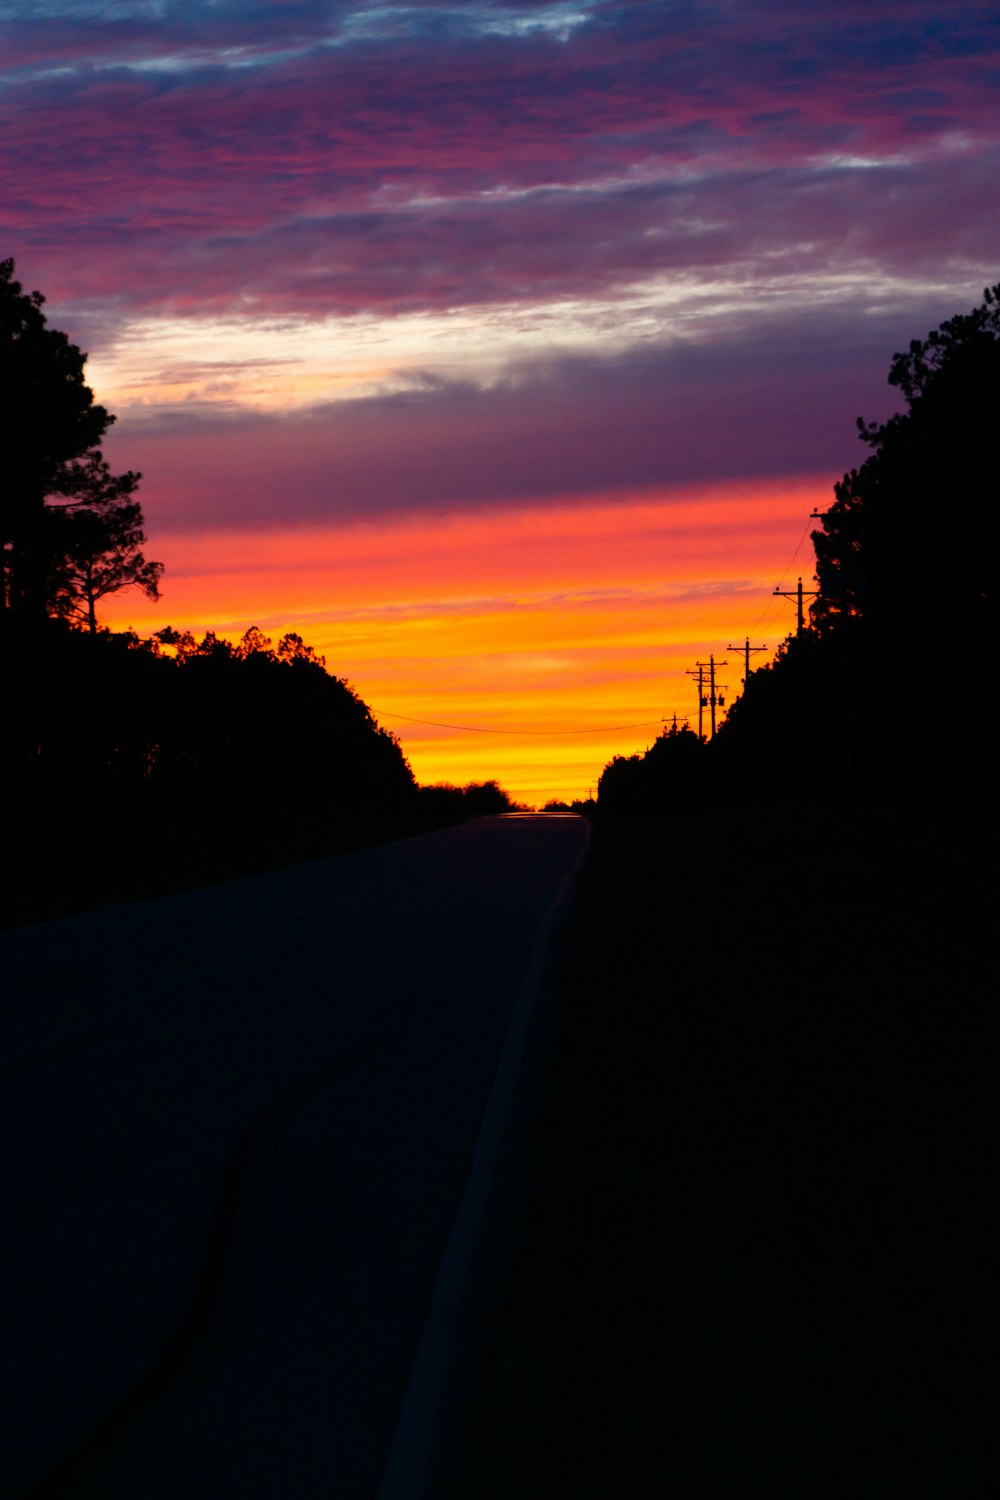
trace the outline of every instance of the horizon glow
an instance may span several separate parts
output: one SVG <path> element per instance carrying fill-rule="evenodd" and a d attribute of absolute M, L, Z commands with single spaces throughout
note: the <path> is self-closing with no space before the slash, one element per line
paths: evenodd
<path fill-rule="evenodd" d="M 626 505 L 594 502 L 530 507 L 501 515 L 459 515 L 249 537 L 208 533 L 171 538 L 177 552 L 172 595 L 156 604 L 119 595 L 111 623 L 147 635 L 165 625 L 237 639 L 253 624 L 275 639 L 293 629 L 326 658 L 327 669 L 349 681 L 383 725 L 397 736 L 420 782 L 497 780 L 521 803 L 587 796 L 610 757 L 644 749 L 674 714 L 697 721 L 696 692 L 687 667 L 752 634 L 769 656 L 794 625 L 790 606 L 769 592 L 805 550 L 810 509 L 823 497 L 824 481 L 804 479 L 776 490 L 731 487 L 681 498 L 642 497 Z M 743 671 L 732 653 L 723 675 L 731 700 Z"/>
<path fill-rule="evenodd" d="M 499 780 L 521 801 L 586 794 L 609 755 L 642 749 L 662 719 L 694 708 L 689 667 L 751 631 L 772 651 L 795 621 L 773 587 L 812 570 L 809 511 L 829 504 L 834 481 L 863 458 L 854 419 L 885 419 L 899 403 L 885 381 L 893 352 L 979 299 L 1000 276 L 1000 11 L 987 1 L 861 0 L 695 0 L 681 8 L 656 1 L 338 0 L 303 7 L 278 1 L 4 0 L 6 55 L 0 74 L 2 256 L 13 255 L 21 282 L 46 294 L 49 322 L 89 352 L 88 382 L 119 419 L 105 446 L 114 469 L 140 469 L 149 555 L 167 564 L 158 605 L 125 593 L 105 602 L 104 624 L 300 632 L 398 735 L 420 780 Z"/>

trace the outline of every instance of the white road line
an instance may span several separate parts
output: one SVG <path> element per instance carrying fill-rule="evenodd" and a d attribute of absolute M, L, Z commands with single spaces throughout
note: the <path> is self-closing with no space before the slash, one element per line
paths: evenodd
<path fill-rule="evenodd" d="M 561 915 L 589 844 L 589 836 L 578 859 L 561 883 L 537 930 L 527 971 L 485 1111 L 469 1178 L 442 1262 L 410 1381 L 391 1444 L 377 1500 L 421 1500 L 430 1476 L 430 1466 L 441 1421 L 449 1371 L 462 1331 L 462 1313 L 473 1257 L 509 1121 L 526 1050 L 531 1019 L 539 995 L 547 948 L 557 920 Z"/>

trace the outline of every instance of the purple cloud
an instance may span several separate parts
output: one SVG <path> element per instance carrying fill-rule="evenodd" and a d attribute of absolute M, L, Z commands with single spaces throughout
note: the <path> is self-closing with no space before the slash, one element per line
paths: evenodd
<path fill-rule="evenodd" d="M 858 415 L 886 417 L 899 400 L 885 382 L 892 350 L 906 342 L 914 327 L 899 311 L 845 325 L 838 312 L 817 310 L 809 319 L 774 321 L 751 337 L 628 352 L 614 359 L 565 359 L 529 365 L 490 390 L 441 379 L 404 395 L 339 403 L 284 417 L 245 413 L 194 417 L 187 407 L 116 428 L 109 450 L 115 463 L 145 471 L 144 504 L 151 531 L 247 529 L 359 520 L 613 494 L 624 500 L 653 488 L 667 493 L 697 484 L 761 477 L 829 474 L 830 483 L 864 456 L 853 422 Z"/>
<path fill-rule="evenodd" d="M 586 307 L 592 328 L 618 348 L 620 299 L 647 287 L 647 329 L 613 357 L 556 357 L 535 340 L 529 360 L 490 387 L 428 371 L 418 389 L 282 418 L 185 409 L 123 420 L 110 441 L 115 463 L 143 469 L 149 530 L 280 524 L 674 486 L 754 475 L 829 472 L 831 480 L 860 457 L 852 419 L 891 409 L 884 382 L 891 351 L 973 301 L 996 274 L 1000 11 L 972 0 L 910 2 L 693 0 L 668 6 L 607 0 L 386 4 L 170 0 L 160 5 L 10 0 L 3 6 L 10 60 L 0 81 L 2 253 L 16 256 L 19 278 L 47 293 L 52 321 L 95 354 L 141 315 L 244 318 L 265 335 L 267 319 L 486 310 Z"/>
<path fill-rule="evenodd" d="M 954 259 L 956 280 L 996 252 L 997 194 L 981 192 L 996 162 L 995 100 L 1000 68 L 1000 19 L 986 6 L 896 6 L 729 4 L 573 6 L 586 19 L 560 35 L 554 24 L 570 7 L 489 4 L 392 7 L 259 4 L 135 6 L 36 5 L 7 6 L 14 57 L 3 90 L 5 252 L 18 256 L 20 273 L 68 308 L 101 299 L 103 316 L 151 311 L 324 314 L 587 295 L 655 272 L 745 265 L 791 252 L 793 274 L 812 274 L 818 263 L 881 260 L 889 273 Z"/>

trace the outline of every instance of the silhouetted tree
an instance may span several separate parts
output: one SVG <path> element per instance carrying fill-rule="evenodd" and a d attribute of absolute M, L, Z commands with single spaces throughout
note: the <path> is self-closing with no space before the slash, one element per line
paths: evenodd
<path fill-rule="evenodd" d="M 874 453 L 835 486 L 835 499 L 813 536 L 820 591 L 811 611 L 814 624 L 823 632 L 852 617 L 869 623 L 881 647 L 902 646 L 922 623 L 948 638 L 948 650 L 967 633 L 990 632 L 995 622 L 997 595 L 995 559 L 999 539 L 997 495 L 1000 491 L 1000 456 L 995 431 L 1000 402 L 1000 285 L 985 290 L 983 303 L 969 314 L 956 316 L 893 358 L 888 382 L 902 392 L 908 408 L 882 424 L 858 420 L 860 436 Z"/>
<path fill-rule="evenodd" d="M 317 654 L 314 648 L 306 644 L 300 635 L 293 632 L 288 632 L 280 639 L 276 652 L 277 660 L 288 663 L 307 663 L 321 668 L 325 668 L 325 658 Z"/>
<path fill-rule="evenodd" d="M 604 768 L 598 780 L 598 802 L 601 809 L 622 812 L 639 810 L 643 804 L 643 790 L 642 757 L 637 753 L 627 757 L 616 755 Z"/>
<path fill-rule="evenodd" d="M 200 657 L 208 657 L 225 660 L 239 656 L 238 648 L 234 647 L 227 639 L 218 637 L 214 631 L 209 630 L 198 644 L 194 654 Z"/>
<path fill-rule="evenodd" d="M 873 451 L 869 458 L 835 485 L 835 499 L 814 535 L 819 591 L 810 615 L 820 636 L 836 638 L 822 656 L 829 665 L 839 726 L 836 732 L 849 747 L 844 764 L 855 765 L 859 746 L 879 764 L 938 764 L 977 755 L 985 740 L 945 733 L 940 715 L 929 711 L 928 688 L 940 693 L 960 660 L 966 676 L 985 670 L 995 637 L 998 595 L 995 561 L 1000 540 L 1000 451 L 994 434 L 1000 403 L 1000 285 L 985 290 L 983 304 L 946 322 L 893 357 L 888 382 L 902 392 L 907 408 L 882 424 L 857 421 L 861 438 Z"/>
<path fill-rule="evenodd" d="M 189 631 L 178 631 L 172 627 L 168 626 L 155 633 L 152 639 L 157 642 L 174 650 L 177 659 L 183 661 L 198 649 L 193 633 Z"/>
<path fill-rule="evenodd" d="M 483 783 L 470 783 L 463 787 L 458 787 L 450 783 L 441 783 L 418 788 L 421 807 L 432 817 L 461 819 L 499 814 L 516 809 L 516 805 L 505 790 L 494 779 Z"/>
<path fill-rule="evenodd" d="M 851 781 L 860 773 L 952 767 L 992 759 L 992 736 L 977 733 L 971 714 L 966 734 L 957 733 L 928 697 L 941 692 L 957 671 L 981 681 L 996 639 L 998 593 L 995 560 L 1000 544 L 1000 450 L 995 431 L 1000 402 L 1000 290 L 987 287 L 982 305 L 948 321 L 892 359 L 888 382 L 902 392 L 907 408 L 882 424 L 858 422 L 861 438 L 873 451 L 865 463 L 835 484 L 835 500 L 813 536 L 820 592 L 811 610 L 811 627 L 786 640 L 771 665 L 753 673 L 710 746 L 700 747 L 695 735 L 662 736 L 645 756 L 614 757 L 599 779 L 600 808 L 631 812 L 652 806 L 669 790 L 675 804 L 711 772 L 713 796 Z"/>
<path fill-rule="evenodd" d="M 166 627 L 147 641 L 130 632 L 82 631 L 52 619 L 40 629 L 11 633 L 0 660 L 0 773 L 15 790 L 5 829 L 15 866 L 32 866 L 37 890 L 61 887 L 80 895 L 121 881 L 124 871 L 142 869 L 149 878 L 163 857 L 176 870 L 218 878 L 277 862 L 312 857 L 421 815 L 413 775 L 396 739 L 377 724 L 371 712 L 346 682 L 327 673 L 304 642 L 285 659 L 260 649 L 245 655 L 211 632 L 197 645 L 192 634 Z"/>
<path fill-rule="evenodd" d="M 51 513 L 59 528 L 59 544 L 52 550 L 52 566 L 57 578 L 52 593 L 52 612 L 73 622 L 84 622 L 92 633 L 97 631 L 96 607 L 99 600 L 109 594 L 136 586 L 150 599 L 158 599 L 162 564 L 147 560 L 140 549 L 145 542 L 139 503 L 123 500 L 111 500 L 101 508 L 89 506 L 61 514 Z"/>
<path fill-rule="evenodd" d="M 598 784 L 598 803 L 601 809 L 629 813 L 674 805 L 700 787 L 705 774 L 706 748 L 695 733 L 686 726 L 672 725 L 669 730 L 661 734 L 644 754 L 626 757 L 616 756 L 602 771 Z"/>
<path fill-rule="evenodd" d="M 780 646 L 773 662 L 752 672 L 742 694 L 735 701 L 714 740 L 707 746 L 720 792 L 724 787 L 742 796 L 760 791 L 792 790 L 840 781 L 854 763 L 871 757 L 871 715 L 860 712 L 867 675 L 863 658 L 854 663 L 853 680 L 848 673 L 845 652 L 847 630 L 823 635 L 813 628 L 789 636 Z"/>
<path fill-rule="evenodd" d="M 259 657 L 274 660 L 274 654 L 271 640 L 258 626 L 251 626 L 246 631 L 236 649 L 236 655 L 243 659 L 248 659 L 252 657 Z"/>
<path fill-rule="evenodd" d="M 489 780 L 482 783 L 470 783 L 463 788 L 463 799 L 466 811 L 476 816 L 483 816 L 499 814 L 510 810 L 515 806 L 508 794 L 500 786 L 496 780 Z"/>
<path fill-rule="evenodd" d="M 49 614 L 82 615 L 90 623 L 96 599 L 117 588 L 135 586 L 155 591 L 161 569 L 142 558 L 141 510 L 131 498 L 141 476 L 135 473 L 112 476 L 98 445 L 115 418 L 95 400 L 83 377 L 86 355 L 61 332 L 47 326 L 40 292 L 26 293 L 14 276 L 13 260 L 0 261 L 0 547 L 2 554 L 0 613 L 4 618 L 39 621 Z"/>

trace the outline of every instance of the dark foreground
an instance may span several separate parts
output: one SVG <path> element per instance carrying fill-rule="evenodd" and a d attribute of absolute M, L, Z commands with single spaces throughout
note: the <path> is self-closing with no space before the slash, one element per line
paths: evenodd
<path fill-rule="evenodd" d="M 742 808 L 700 805 L 655 828 L 636 821 L 598 824 L 568 938 L 549 1083 L 540 1124 L 530 1229 L 481 1392 L 471 1437 L 442 1491 L 451 1500 L 590 1500 L 737 1496 L 978 1495 L 991 1468 L 985 1372 L 992 1358 L 985 1326 L 990 1282 L 984 1204 L 991 1192 L 993 1086 L 986 1035 L 997 992 L 992 940 L 996 799 L 991 790 L 920 785 L 845 803 L 800 799 Z"/>
<path fill-rule="evenodd" d="M 10 858 L 5 879 L 0 884 L 0 930 L 97 910 L 116 902 L 153 899 L 374 847 L 430 832 L 462 820 L 429 815 L 415 807 L 409 815 L 364 812 L 332 818 L 318 814 L 305 797 L 290 807 L 249 801 L 244 808 L 214 801 L 207 794 L 183 803 L 168 799 L 131 809 L 115 801 L 80 796 L 14 808 L 9 831 Z"/>
<path fill-rule="evenodd" d="M 476 1225 L 486 1122 L 501 1136 L 522 1051 L 526 1049 L 540 928 L 588 833 L 580 818 L 488 817 L 448 831 L 158 901 L 132 903 L 0 935 L 0 1125 L 5 1236 L 0 1294 L 0 1495 L 38 1500 L 273 1500 L 277 1496 L 374 1500 L 399 1451 L 419 1454 L 431 1443 L 441 1382 L 418 1380 L 425 1345 L 441 1364 L 461 1352 L 437 1332 L 466 1287 L 458 1228 Z"/>

